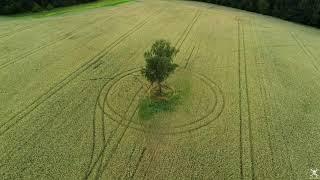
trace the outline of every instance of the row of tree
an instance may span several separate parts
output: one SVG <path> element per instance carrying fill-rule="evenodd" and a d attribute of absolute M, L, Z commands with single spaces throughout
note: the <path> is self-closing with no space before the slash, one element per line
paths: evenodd
<path fill-rule="evenodd" d="M 194 0 L 196 1 L 200 1 L 218 4 L 228 6 L 245 10 L 273 16 L 288 20 L 313 26 L 320 27 L 320 0 Z"/>
<path fill-rule="evenodd" d="M 93 1 L 97 1 L 95 0 L 0 0 L 0 14 L 13 14 L 23 12 L 35 12 L 47 9 L 51 9 L 55 7 L 59 7 L 72 5 L 76 4 L 89 2 Z"/>

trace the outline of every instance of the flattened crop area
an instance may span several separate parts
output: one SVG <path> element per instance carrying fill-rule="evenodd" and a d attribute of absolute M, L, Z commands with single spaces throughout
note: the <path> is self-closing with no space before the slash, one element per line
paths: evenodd
<path fill-rule="evenodd" d="M 246 12 L 204 3 L 177 1 L 145 1 L 132 2 L 112 7 L 99 8 L 83 12 L 34 19 L 0 17 L 0 179 L 193 179 L 310 179 L 311 169 L 320 169 L 320 97 L 319 93 L 320 87 L 320 30 Z M 144 64 L 143 54 L 155 40 L 163 38 L 169 40 L 180 50 L 175 60 L 180 65 L 177 71 L 167 82 L 173 95 L 183 93 L 183 98 L 173 111 L 156 113 L 150 120 L 142 120 L 139 114 L 139 107 L 148 90 L 148 84 L 139 71 Z"/>

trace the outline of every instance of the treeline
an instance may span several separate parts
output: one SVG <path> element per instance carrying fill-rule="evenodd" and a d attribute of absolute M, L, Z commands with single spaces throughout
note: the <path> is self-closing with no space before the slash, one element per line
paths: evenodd
<path fill-rule="evenodd" d="M 76 4 L 89 2 L 93 1 L 97 1 L 95 0 L 0 0 L 0 14 L 13 14 L 23 12 L 37 12 L 43 10 L 48 10 L 57 7 L 67 6 Z"/>
<path fill-rule="evenodd" d="M 320 27 L 320 0 L 194 0 L 199 1 L 213 3 L 228 6 L 245 10 L 273 16 L 288 20 L 313 26 Z"/>

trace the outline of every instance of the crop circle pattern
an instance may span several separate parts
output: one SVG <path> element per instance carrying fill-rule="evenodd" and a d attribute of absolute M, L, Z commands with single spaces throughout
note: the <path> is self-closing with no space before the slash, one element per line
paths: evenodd
<path fill-rule="evenodd" d="M 131 87 L 136 90 L 135 95 L 128 93 L 125 88 L 115 88 L 120 84 L 126 84 L 131 83 L 135 77 L 139 75 L 140 69 L 131 69 L 115 76 L 113 79 L 104 85 L 100 95 L 99 96 L 98 108 L 100 108 L 104 114 L 108 119 L 114 121 L 122 126 L 126 126 L 133 129 L 149 133 L 154 133 L 166 135 L 167 134 L 176 134 L 190 132 L 199 129 L 208 125 L 217 119 L 221 115 L 224 108 L 224 99 L 222 91 L 217 84 L 212 81 L 206 76 L 199 73 L 192 73 L 193 78 L 196 78 L 204 87 L 205 85 L 210 92 L 205 94 L 212 94 L 212 96 L 204 98 L 211 98 L 213 105 L 207 109 L 205 113 L 198 117 L 192 119 L 182 124 L 178 124 L 174 125 L 155 131 L 151 130 L 144 126 L 142 121 L 133 121 L 132 118 L 126 117 L 125 112 L 118 112 L 119 107 L 115 107 L 111 99 L 117 92 L 119 96 L 131 96 L 132 101 L 139 101 L 140 98 L 143 97 L 143 85 L 139 83 L 135 83 L 140 87 Z M 126 113 L 130 109 L 136 109 L 138 108 L 123 107 L 126 109 Z M 130 103 L 138 106 L 138 103 L 134 103 Z"/>

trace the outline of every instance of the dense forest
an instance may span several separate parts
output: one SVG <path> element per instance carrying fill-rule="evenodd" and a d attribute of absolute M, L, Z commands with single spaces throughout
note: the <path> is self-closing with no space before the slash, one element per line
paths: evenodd
<path fill-rule="evenodd" d="M 0 14 L 13 14 L 23 12 L 38 12 L 38 11 L 51 9 L 55 7 L 59 7 L 72 5 L 76 4 L 89 2 L 93 1 L 97 1 L 95 0 L 0 0 Z"/>
<path fill-rule="evenodd" d="M 228 6 L 245 10 L 273 16 L 288 20 L 313 26 L 320 27 L 320 0 L 194 0 L 196 1 L 200 1 L 218 4 Z"/>

